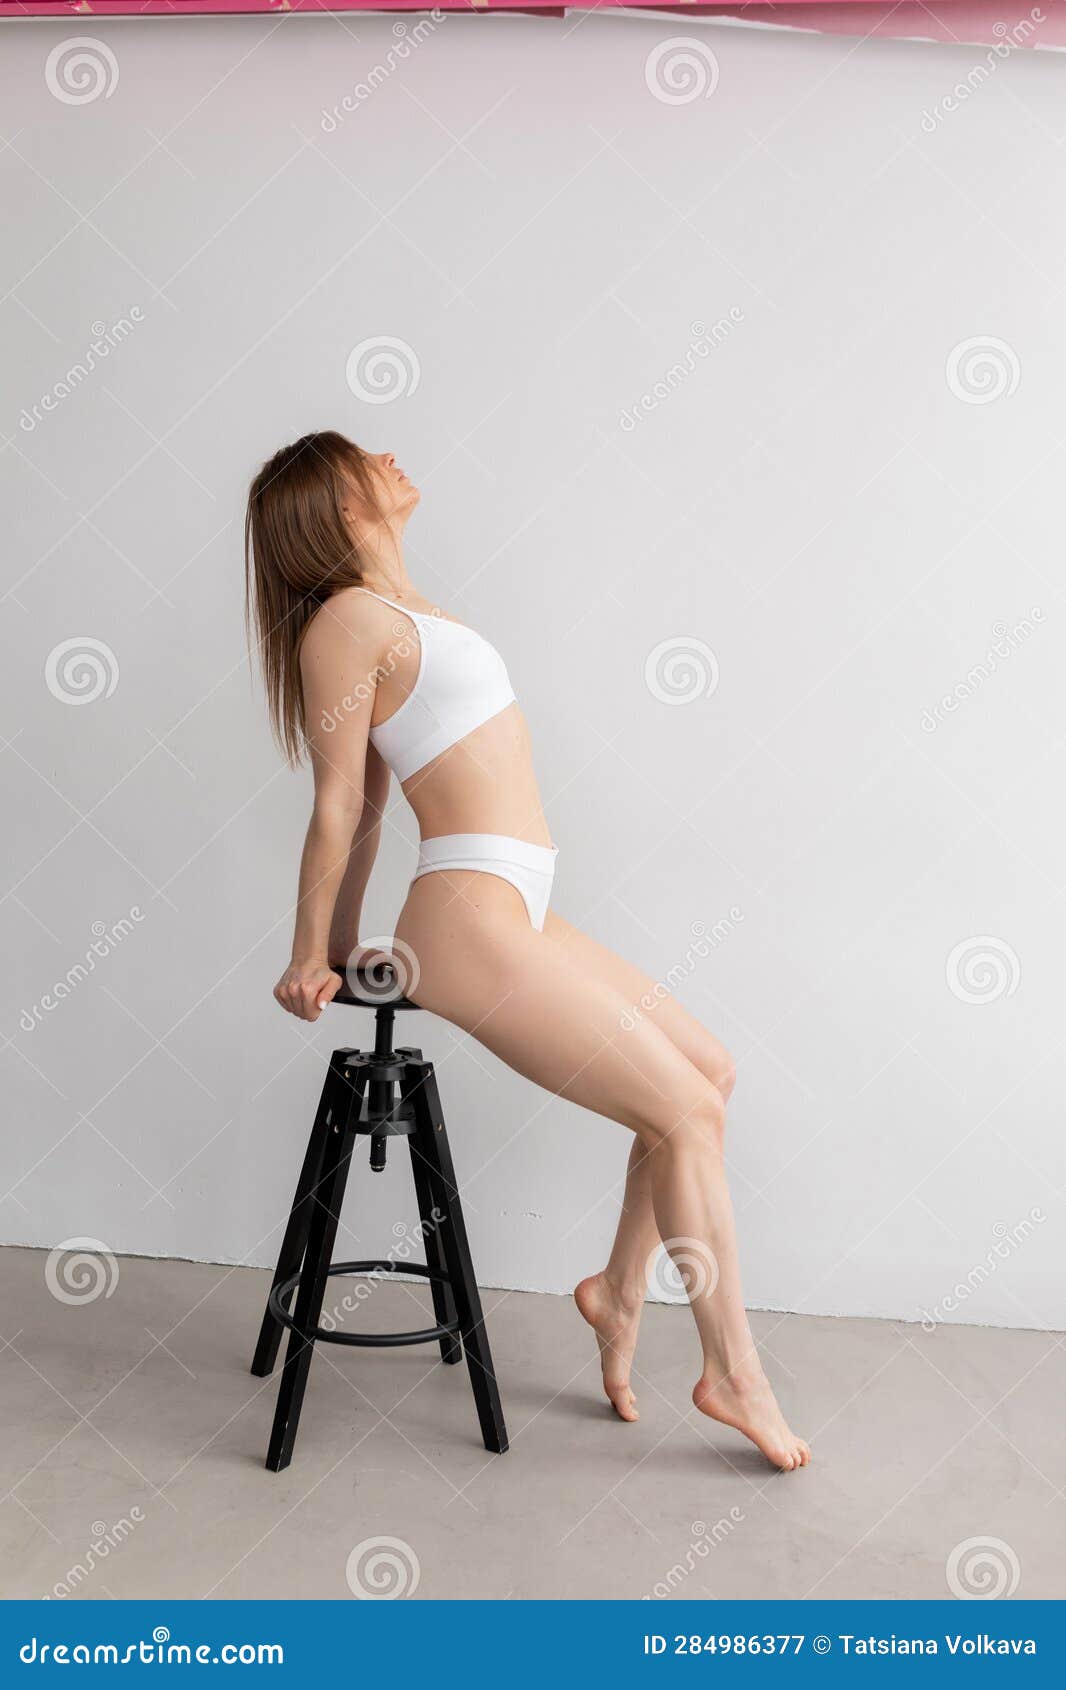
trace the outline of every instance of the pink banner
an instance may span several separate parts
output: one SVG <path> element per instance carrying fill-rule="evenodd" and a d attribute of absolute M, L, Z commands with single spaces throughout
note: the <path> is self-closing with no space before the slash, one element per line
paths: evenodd
<path fill-rule="evenodd" d="M 977 44 L 1001 47 L 1005 53 L 1013 47 L 1066 47 L 1066 4 L 1061 0 L 1045 0 L 1038 6 L 1004 0 L 940 0 L 940 4 L 926 4 L 919 0 L 905 0 L 893 5 L 880 0 L 792 0 L 788 5 L 756 4 L 733 6 L 677 6 L 671 11 L 775 26 L 862 37 L 923 40 L 947 44 Z"/>
<path fill-rule="evenodd" d="M 630 7 L 617 0 L 597 0 L 566 8 L 533 0 L 444 0 L 435 8 L 412 5 L 410 0 L 297 0 L 0 0 L 0 18 L 45 17 L 178 15 L 345 11 L 412 13 L 432 11 L 521 12 L 560 16 L 566 11 L 635 10 L 676 18 L 723 19 L 735 24 L 772 26 L 853 36 L 915 39 L 951 44 L 984 44 L 1004 54 L 1015 48 L 1066 47 L 1066 0 L 1050 0 L 1031 6 L 1008 0 L 941 0 L 935 4 L 904 0 L 892 5 L 884 0 L 790 0 L 789 4 L 689 5 Z"/>

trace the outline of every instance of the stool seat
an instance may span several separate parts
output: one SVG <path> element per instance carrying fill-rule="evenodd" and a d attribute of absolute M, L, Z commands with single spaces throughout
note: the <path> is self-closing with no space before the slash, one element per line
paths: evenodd
<path fill-rule="evenodd" d="M 338 969 L 344 983 L 331 1002 L 336 1004 L 361 1006 L 375 1009 L 386 1007 L 395 1010 L 415 1010 L 418 1006 L 398 991 L 396 971 L 386 965 L 382 970 L 374 970 L 370 976 L 366 969 Z"/>

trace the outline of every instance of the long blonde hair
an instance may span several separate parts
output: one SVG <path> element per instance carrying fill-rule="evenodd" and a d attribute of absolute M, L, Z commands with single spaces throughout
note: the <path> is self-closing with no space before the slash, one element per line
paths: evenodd
<path fill-rule="evenodd" d="M 335 592 L 362 582 L 361 560 L 341 506 L 354 489 L 372 513 L 380 509 L 371 462 L 362 449 L 336 431 L 309 434 L 280 450 L 265 463 L 250 485 L 245 522 L 246 622 L 258 648 L 274 735 L 290 763 L 300 763 L 305 749 L 306 719 L 300 672 L 300 652 L 304 634 L 314 614 Z"/>

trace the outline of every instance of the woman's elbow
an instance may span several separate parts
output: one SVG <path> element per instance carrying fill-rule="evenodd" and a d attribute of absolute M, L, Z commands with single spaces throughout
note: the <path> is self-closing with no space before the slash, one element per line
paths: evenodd
<path fill-rule="evenodd" d="M 316 796 L 312 812 L 311 827 L 322 835 L 351 837 L 358 828 L 364 809 L 363 794 L 352 792 Z"/>

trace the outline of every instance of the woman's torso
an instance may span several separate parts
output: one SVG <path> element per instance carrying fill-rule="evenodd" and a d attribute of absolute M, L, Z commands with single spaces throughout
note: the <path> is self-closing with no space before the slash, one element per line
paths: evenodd
<path fill-rule="evenodd" d="M 384 599 L 393 615 L 375 694 L 370 737 L 393 769 L 417 818 L 422 839 L 460 833 L 495 833 L 543 845 L 552 844 L 534 773 L 529 732 L 499 654 L 476 632 L 414 596 L 407 603 Z"/>

